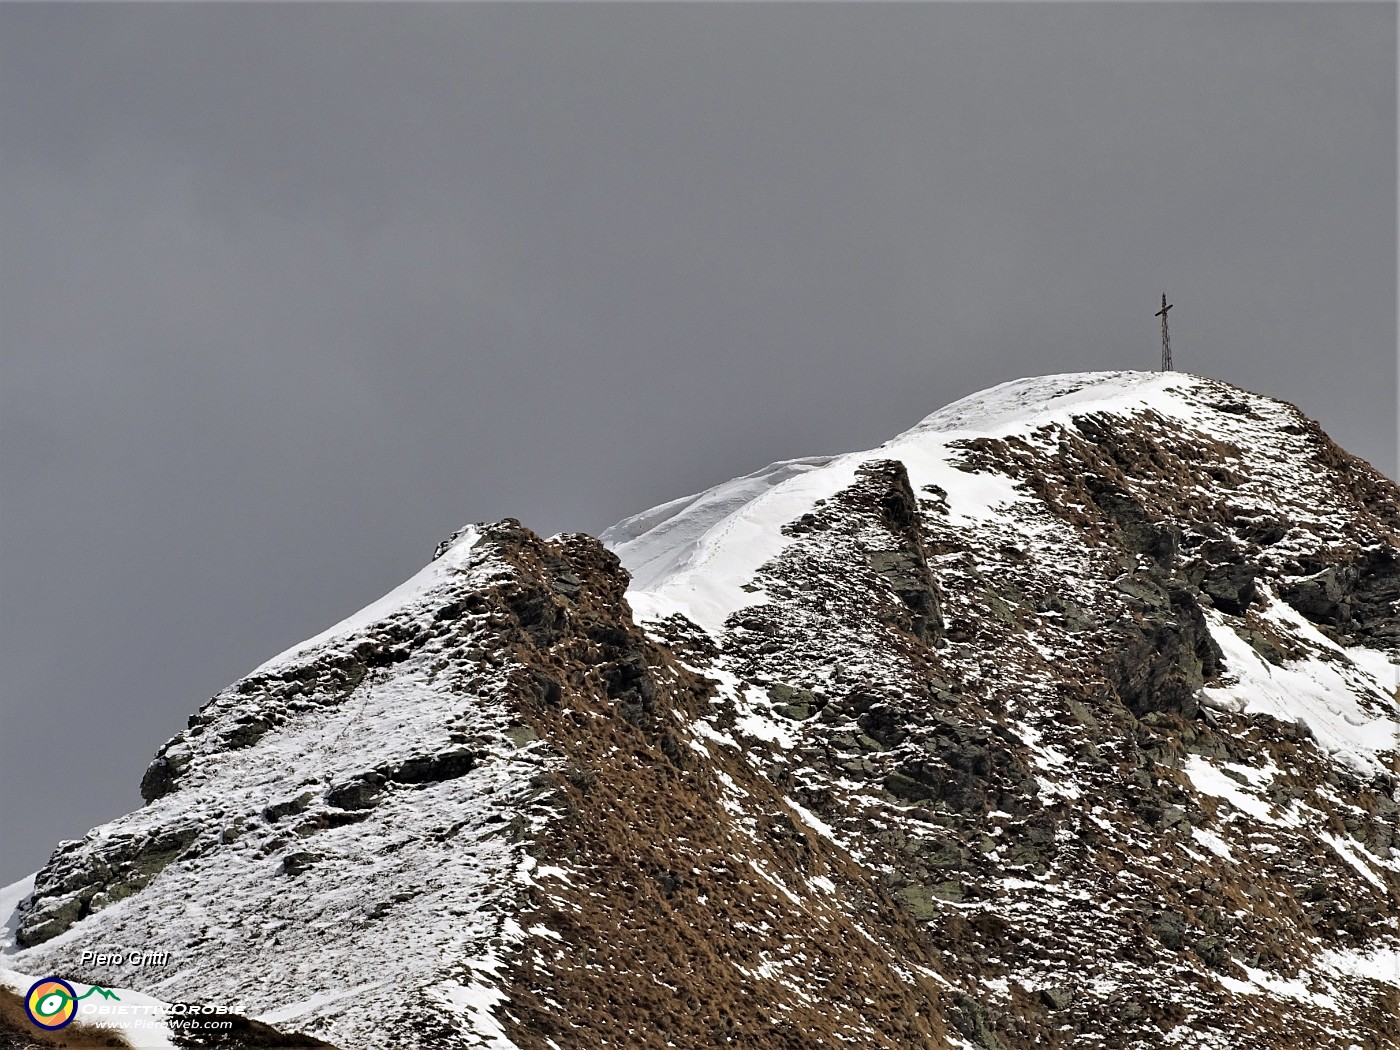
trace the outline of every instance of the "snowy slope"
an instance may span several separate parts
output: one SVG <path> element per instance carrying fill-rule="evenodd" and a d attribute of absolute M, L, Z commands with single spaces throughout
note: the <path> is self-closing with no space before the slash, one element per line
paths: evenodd
<path fill-rule="evenodd" d="M 74 972 L 74 957 L 89 948 L 152 946 L 171 951 L 172 963 L 162 970 L 120 971 L 118 977 L 166 1000 L 206 1001 L 289 1028 L 321 1034 L 347 1047 L 372 1045 L 372 1034 L 394 1018 L 451 1011 L 464 1017 L 461 1046 L 506 1046 L 494 1021 L 471 1005 L 490 992 L 496 948 L 512 939 L 508 901 L 524 880 L 522 850 L 500 831 L 516 814 L 540 761 L 504 737 L 508 716 L 501 706 L 465 701 L 459 683 L 439 674 L 444 657 L 482 632 L 478 623 L 419 645 L 405 659 L 370 669 L 338 696 L 316 686 L 357 645 L 379 646 L 432 619 L 434 611 L 510 572 L 469 529 L 446 553 L 394 592 L 323 634 L 288 650 L 212 701 L 163 752 L 181 771 L 179 789 L 60 848 L 38 885 L 59 894 L 49 905 L 60 915 L 70 898 L 97 912 L 101 924 L 79 923 L 11 958 L 27 971 Z M 90 866 L 128 870 L 135 885 L 150 854 L 162 867 L 150 893 L 109 886 L 88 899 L 80 873 Z M 270 709 L 265 688 L 247 684 L 281 680 L 286 702 Z M 475 688 L 486 698 L 503 687 L 488 666 Z M 245 747 L 237 733 L 249 725 L 265 732 Z M 169 864 L 167 840 L 183 861 Z"/>
<path fill-rule="evenodd" d="M 35 876 L 33 874 L 0 889 L 0 956 L 11 954 L 15 949 L 15 935 L 20 919 L 18 905 L 33 892 Z"/>
<path fill-rule="evenodd" d="M 831 457 L 814 457 L 771 464 L 762 470 L 730 481 L 699 494 L 672 501 L 624 520 L 606 530 L 600 538 L 616 552 L 627 551 L 626 564 L 632 574 L 634 589 L 645 590 L 696 564 L 706 540 L 715 529 L 745 507 L 783 483 L 829 463 Z"/>

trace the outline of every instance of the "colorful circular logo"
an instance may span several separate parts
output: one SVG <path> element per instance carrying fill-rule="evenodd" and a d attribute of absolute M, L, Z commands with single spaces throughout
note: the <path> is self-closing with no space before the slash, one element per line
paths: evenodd
<path fill-rule="evenodd" d="M 49 1030 L 61 1029 L 71 1023 L 77 1012 L 75 989 L 65 981 L 52 977 L 42 979 L 30 987 L 25 1000 L 25 1008 L 29 1018 L 36 1026 Z"/>

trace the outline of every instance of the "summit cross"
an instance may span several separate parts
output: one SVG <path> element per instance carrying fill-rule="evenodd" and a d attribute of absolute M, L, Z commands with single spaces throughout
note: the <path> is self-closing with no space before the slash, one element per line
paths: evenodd
<path fill-rule="evenodd" d="M 1162 308 L 1154 315 L 1162 318 L 1162 356 L 1161 371 L 1169 371 L 1173 369 L 1170 341 L 1169 337 L 1167 312 L 1171 309 L 1173 304 L 1167 304 L 1167 297 L 1163 293 L 1162 300 Z"/>

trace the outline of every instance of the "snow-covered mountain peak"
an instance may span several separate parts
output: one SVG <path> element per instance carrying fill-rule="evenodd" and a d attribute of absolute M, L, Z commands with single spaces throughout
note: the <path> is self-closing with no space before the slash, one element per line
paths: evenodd
<path fill-rule="evenodd" d="M 631 601 L 644 618 L 680 613 L 714 633 L 731 614 L 760 600 L 751 585 L 754 573 L 789 545 L 782 529 L 852 484 L 858 469 L 885 458 L 903 462 L 915 491 L 938 491 L 948 520 L 969 525 L 1001 518 L 1001 511 L 1025 499 L 1025 489 L 1006 468 L 977 469 L 970 464 L 966 444 L 979 438 L 1036 443 L 1047 454 L 1060 432 L 1076 432 L 1076 418 L 1118 419 L 1124 429 L 1157 430 L 1177 443 L 1193 435 L 1212 446 L 1212 453 L 1237 457 L 1249 449 L 1258 477 L 1259 513 L 1307 509 L 1318 489 L 1296 475 L 1294 431 L 1309 422 L 1293 406 L 1246 392 L 1222 382 L 1174 372 L 1121 371 L 1076 373 L 1019 379 L 955 400 L 874 450 L 786 461 L 638 514 L 604 531 L 601 537 L 632 574 Z M 1183 447 L 1178 457 L 1201 453 L 1200 446 Z"/>
<path fill-rule="evenodd" d="M 984 1050 L 1079 1046 L 1382 1050 L 1400 1000 L 1400 492 L 1289 405 L 1185 373 L 1110 372 L 1022 379 L 951 403 L 873 450 L 787 461 L 628 518 L 603 535 L 539 538 L 513 521 L 462 529 L 414 578 L 351 618 L 276 657 L 211 700 L 158 754 L 141 785 L 148 806 L 58 847 L 5 924 L 7 967 L 93 983 L 80 951 L 114 944 L 169 951 L 171 969 L 120 973 L 111 983 L 168 1001 L 211 1001 L 351 1049 L 844 1046 Z"/>

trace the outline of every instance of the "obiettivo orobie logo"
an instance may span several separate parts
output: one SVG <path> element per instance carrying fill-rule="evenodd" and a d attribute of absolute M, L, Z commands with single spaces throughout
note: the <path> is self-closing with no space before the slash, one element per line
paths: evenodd
<path fill-rule="evenodd" d="M 80 996 L 69 983 L 56 977 L 48 977 L 35 982 L 30 988 L 25 998 L 25 1010 L 31 1022 L 38 1027 L 48 1030 L 57 1030 L 65 1027 L 73 1021 L 77 1013 L 77 1002 L 97 992 L 106 999 L 120 999 L 115 993 L 99 986 L 92 986 Z"/>

